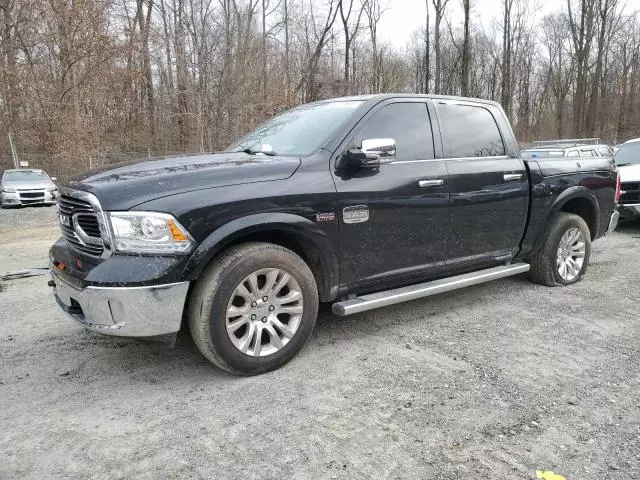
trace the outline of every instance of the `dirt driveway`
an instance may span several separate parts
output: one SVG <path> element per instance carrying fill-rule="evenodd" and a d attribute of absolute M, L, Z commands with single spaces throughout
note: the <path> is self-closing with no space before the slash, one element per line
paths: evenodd
<path fill-rule="evenodd" d="M 121 479 L 199 478 L 218 479 L 343 478 L 533 479 L 537 470 L 551 470 L 570 479 L 640 479 L 640 326 L 639 313 L 640 226 L 631 226 L 595 244 L 591 266 L 584 282 L 571 288 L 551 289 L 532 285 L 524 278 L 512 278 L 438 297 L 342 319 L 323 312 L 311 343 L 293 362 L 276 372 L 253 378 L 234 378 L 209 365 L 186 336 L 178 339 L 176 348 L 90 334 L 64 316 L 55 304 L 44 276 L 6 282 L 0 296 L 0 479 L 92 478 Z M 47 248 L 58 235 L 55 207 L 0 211 L 0 274 L 21 268 L 47 266 Z"/>

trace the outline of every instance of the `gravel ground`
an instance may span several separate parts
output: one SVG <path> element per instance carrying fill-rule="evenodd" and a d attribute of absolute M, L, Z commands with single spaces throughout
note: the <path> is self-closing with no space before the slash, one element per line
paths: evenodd
<path fill-rule="evenodd" d="M 288 365 L 278 371 L 254 378 L 234 378 L 209 365 L 186 337 L 180 337 L 174 350 L 160 344 L 105 337 L 84 331 L 60 313 L 42 276 L 12 281 L 0 295 L 0 479 L 85 478 L 213 478 L 236 479 L 295 478 L 345 478 L 533 479 L 537 470 L 551 470 L 570 479 L 640 479 L 640 327 L 636 295 L 640 249 L 640 225 L 631 225 L 594 244 L 592 264 L 584 281 L 573 287 L 552 289 L 536 286 L 519 277 L 342 319 L 323 312 L 309 346 Z M 47 265 L 47 248 L 57 236 L 55 207 L 0 211 L 0 271 Z"/>

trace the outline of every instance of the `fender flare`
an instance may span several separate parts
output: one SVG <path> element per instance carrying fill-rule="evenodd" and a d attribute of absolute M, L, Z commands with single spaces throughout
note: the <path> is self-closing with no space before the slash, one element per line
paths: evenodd
<path fill-rule="evenodd" d="M 317 265 L 308 265 L 313 270 L 319 270 L 323 280 L 323 285 L 318 285 L 321 301 L 330 301 L 337 297 L 339 282 L 339 270 L 338 259 L 331 241 L 325 232 L 309 219 L 295 214 L 275 212 L 248 215 L 229 222 L 216 229 L 196 247 L 190 256 L 183 270 L 183 278 L 195 281 L 213 258 L 225 249 L 228 245 L 245 236 L 262 232 L 273 231 L 291 234 L 300 239 L 303 247 L 311 246 L 318 252 L 318 260 Z"/>
<path fill-rule="evenodd" d="M 600 217 L 599 203 L 597 197 L 589 188 L 582 186 L 573 186 L 563 191 L 554 201 L 547 213 L 544 222 L 544 227 L 540 229 L 536 237 L 533 250 L 536 251 L 544 244 L 544 239 L 549 227 L 551 218 L 563 208 L 566 204 L 575 199 L 584 199 L 590 202 L 593 215 L 595 231 L 591 232 L 593 238 L 597 238 L 600 221 Z"/>

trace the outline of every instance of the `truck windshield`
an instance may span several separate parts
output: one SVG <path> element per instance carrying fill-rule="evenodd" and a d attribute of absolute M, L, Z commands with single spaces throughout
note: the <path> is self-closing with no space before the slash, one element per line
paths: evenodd
<path fill-rule="evenodd" d="M 245 151 L 252 153 L 266 153 L 271 154 L 299 156 L 309 155 L 321 146 L 354 112 L 363 102 L 359 101 L 338 101 L 304 106 L 286 111 L 268 121 L 229 147 L 226 152 Z"/>
<path fill-rule="evenodd" d="M 633 141 L 635 142 L 627 143 L 623 144 L 621 148 L 617 151 L 614 157 L 615 163 L 619 166 L 631 165 L 640 164 L 640 141 Z"/>
<path fill-rule="evenodd" d="M 42 181 L 49 180 L 49 176 L 45 173 L 41 171 L 36 171 L 25 170 L 21 171 L 9 171 L 4 173 L 3 181 L 11 182 L 18 181 L 23 182 L 38 181 Z"/>

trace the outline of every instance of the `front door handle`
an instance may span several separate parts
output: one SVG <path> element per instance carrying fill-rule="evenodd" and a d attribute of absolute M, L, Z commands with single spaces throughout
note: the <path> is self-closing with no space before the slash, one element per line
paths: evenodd
<path fill-rule="evenodd" d="M 521 174 L 504 174 L 503 177 L 504 181 L 508 182 L 515 181 L 519 181 L 522 179 L 523 175 Z"/>
<path fill-rule="evenodd" d="M 444 180 L 440 179 L 436 179 L 432 180 L 420 180 L 418 183 L 419 187 L 421 188 L 436 187 L 441 186 L 444 184 Z"/>

